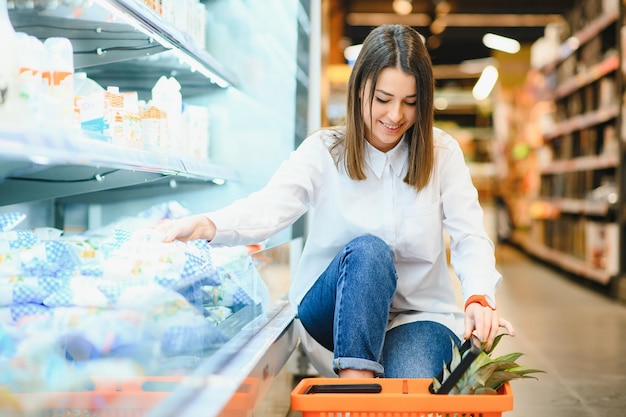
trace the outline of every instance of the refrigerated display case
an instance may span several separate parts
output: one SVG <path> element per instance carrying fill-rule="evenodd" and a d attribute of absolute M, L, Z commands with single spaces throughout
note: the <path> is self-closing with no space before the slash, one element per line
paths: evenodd
<path fill-rule="evenodd" d="M 309 55 L 312 3 L 305 1 L 216 0 L 200 3 L 207 16 L 206 39 L 193 37 L 147 2 L 128 0 L 89 1 L 9 2 L 9 14 L 15 30 L 42 39 L 65 36 L 72 41 L 75 67 L 104 87 L 114 85 L 121 91 L 136 91 L 140 100 L 149 100 L 151 90 L 162 76 L 177 78 L 185 104 L 205 107 L 211 117 L 208 157 L 115 144 L 105 138 L 92 138 L 80 129 L 42 123 L 33 115 L 18 123 L 0 123 L 0 216 L 7 221 L 0 230 L 0 278 L 3 291 L 0 326 L 0 407 L 3 415 L 155 415 L 248 416 L 298 345 L 293 326 L 294 313 L 283 294 L 268 291 L 264 270 L 274 267 L 287 273 L 297 258 L 303 235 L 298 225 L 256 248 L 213 248 L 200 242 L 164 246 L 144 231 L 147 224 L 175 215 L 181 205 L 188 212 L 206 211 L 226 204 L 262 186 L 283 158 L 301 142 L 308 131 Z M 21 293 L 36 292 L 25 304 L 16 294 L 17 282 Z"/>

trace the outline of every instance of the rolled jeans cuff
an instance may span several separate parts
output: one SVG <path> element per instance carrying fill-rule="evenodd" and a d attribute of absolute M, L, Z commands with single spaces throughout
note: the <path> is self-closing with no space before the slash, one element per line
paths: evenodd
<path fill-rule="evenodd" d="M 351 358 L 341 357 L 333 360 L 333 368 L 334 372 L 338 374 L 340 370 L 347 369 L 358 370 L 373 371 L 375 377 L 384 377 L 384 368 L 380 363 L 366 359 L 358 358 Z"/>

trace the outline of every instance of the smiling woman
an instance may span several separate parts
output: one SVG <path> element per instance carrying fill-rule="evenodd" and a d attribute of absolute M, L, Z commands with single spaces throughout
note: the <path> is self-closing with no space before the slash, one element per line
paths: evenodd
<path fill-rule="evenodd" d="M 374 88 L 374 101 L 370 102 L 366 100 L 363 103 L 364 122 L 366 127 L 365 137 L 370 144 L 382 152 L 386 152 L 392 149 L 400 140 L 406 131 L 414 124 L 416 117 L 416 96 L 415 77 L 402 71 L 398 68 L 386 68 L 381 71 L 375 86 L 372 81 L 367 81 L 365 89 L 366 95 L 371 95 L 370 89 Z"/>
<path fill-rule="evenodd" d="M 481 208 L 458 142 L 444 131 L 433 127 L 434 83 L 431 60 L 423 40 L 415 30 L 405 25 L 385 25 L 375 28 L 364 41 L 349 78 L 346 104 L 347 112 L 345 125 L 322 129 L 310 135 L 285 161 L 264 188 L 222 209 L 161 225 L 166 240 L 208 239 L 214 244 L 241 244 L 262 241 L 286 227 L 308 212 L 309 231 L 297 271 L 288 296 L 298 313 L 302 344 L 312 363 L 325 376 L 354 377 L 431 378 L 452 355 L 451 338 L 457 344 L 474 332 L 489 347 L 502 325 L 512 334 L 513 326 L 497 314 L 494 292 L 502 277 L 495 268 L 494 246 L 485 230 Z M 450 278 L 443 236 L 444 227 L 450 235 L 455 271 L 462 283 L 465 311 L 459 308 Z"/>

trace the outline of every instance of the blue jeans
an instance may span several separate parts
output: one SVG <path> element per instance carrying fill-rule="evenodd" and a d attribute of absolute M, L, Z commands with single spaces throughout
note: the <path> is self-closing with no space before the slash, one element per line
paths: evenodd
<path fill-rule="evenodd" d="M 370 234 L 351 240 L 334 259 L 305 296 L 298 307 L 298 316 L 305 329 L 317 342 L 334 353 L 333 369 L 337 372 L 343 369 L 369 370 L 379 377 L 402 378 L 429 378 L 437 375 L 442 370 L 442 364 L 451 358 L 451 339 L 456 344 L 460 343 L 457 336 L 445 326 L 431 321 L 422 321 L 404 324 L 387 331 L 390 306 L 396 290 L 397 276 L 391 250 L 383 240 Z"/>

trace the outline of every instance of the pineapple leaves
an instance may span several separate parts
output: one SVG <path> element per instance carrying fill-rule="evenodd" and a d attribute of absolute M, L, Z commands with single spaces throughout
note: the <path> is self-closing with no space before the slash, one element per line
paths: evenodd
<path fill-rule="evenodd" d="M 498 390 L 505 382 L 516 379 L 520 378 L 522 377 L 512 372 L 504 371 L 495 371 L 486 382 L 485 386 L 493 389 Z"/>
<path fill-rule="evenodd" d="M 436 392 L 441 388 L 441 384 L 439 380 L 436 378 L 432 378 L 432 380 L 434 392 Z M 444 369 L 446 367 L 445 363 L 444 365 Z"/>
<path fill-rule="evenodd" d="M 474 392 L 474 394 L 479 395 L 497 395 L 497 390 L 490 387 L 478 387 Z"/>
<path fill-rule="evenodd" d="M 446 380 L 450 375 L 450 369 L 444 363 L 443 374 L 443 380 Z"/>
<path fill-rule="evenodd" d="M 515 352 L 500 356 L 494 359 L 491 354 L 506 332 L 498 335 L 489 350 L 484 349 L 485 344 L 482 345 L 483 350 L 479 353 L 449 393 L 450 395 L 459 394 L 463 395 L 467 394 L 490 395 L 496 394 L 503 384 L 511 380 L 532 378 L 537 379 L 533 374 L 546 372 L 541 370 L 521 365 L 516 362 L 523 354 L 519 352 Z M 440 381 L 435 377 L 433 381 L 434 392 L 438 391 L 442 384 L 460 364 L 469 351 L 461 352 L 456 344 L 452 341 L 452 357 L 449 367 L 444 363 L 442 375 L 444 380 Z"/>
<path fill-rule="evenodd" d="M 462 357 L 462 356 L 453 339 L 451 337 L 452 351 L 452 357 L 450 365 L 450 370 L 454 369 L 461 363 Z"/>
<path fill-rule="evenodd" d="M 527 377 L 528 374 L 535 373 L 545 373 L 545 371 L 531 368 L 524 366 L 518 366 L 507 369 L 509 372 L 514 373 L 518 375 L 523 377 Z M 530 377 L 536 379 L 538 379 L 535 377 Z"/>
<path fill-rule="evenodd" d="M 486 386 L 486 382 L 492 375 L 497 367 L 497 363 L 491 362 L 481 367 L 474 375 L 470 380 L 471 385 L 475 387 Z"/>
<path fill-rule="evenodd" d="M 490 349 L 486 349 L 484 348 L 486 343 L 484 341 L 483 344 L 483 349 L 487 355 L 490 355 L 499 343 L 502 337 L 506 335 L 508 335 L 508 333 L 502 333 L 498 335 L 497 335 Z"/>
<path fill-rule="evenodd" d="M 516 353 L 512 353 L 498 357 L 494 361 L 501 363 L 513 363 L 523 355 L 522 353 L 514 352 Z"/>

